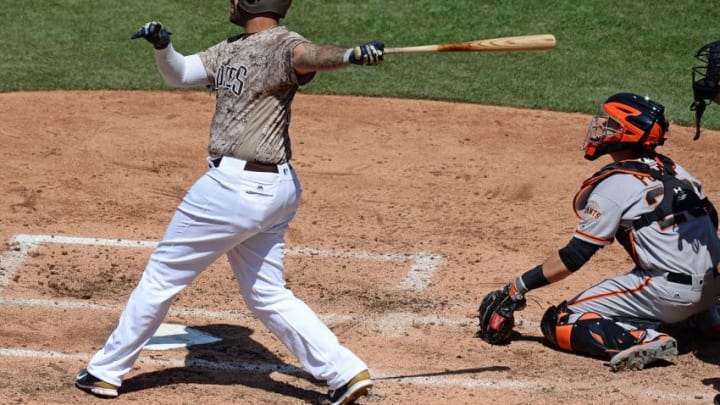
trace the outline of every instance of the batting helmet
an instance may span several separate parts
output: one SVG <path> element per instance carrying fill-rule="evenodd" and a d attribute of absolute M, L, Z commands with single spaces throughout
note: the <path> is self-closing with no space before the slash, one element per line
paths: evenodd
<path fill-rule="evenodd" d="M 255 15 L 253 14 L 271 13 L 275 14 L 282 18 L 284 18 L 291 4 L 292 0 L 239 0 L 237 4 L 238 9 L 243 11 L 248 14 Z"/>
<path fill-rule="evenodd" d="M 593 160 L 607 153 L 628 149 L 633 149 L 642 154 L 654 151 L 655 147 L 664 143 L 665 135 L 669 128 L 669 124 L 664 115 L 664 106 L 645 97 L 630 93 L 618 93 L 608 98 L 602 105 L 603 115 L 597 115 L 591 120 L 583 147 L 586 159 Z"/>
<path fill-rule="evenodd" d="M 694 101 L 690 108 L 695 111 L 696 123 L 696 133 L 694 139 L 697 140 L 700 135 L 700 124 L 703 113 L 712 100 L 716 99 L 720 91 L 720 41 L 716 41 L 705 45 L 700 48 L 695 55 L 696 59 L 703 63 L 701 66 L 697 66 L 692 69 L 692 74 Z"/>

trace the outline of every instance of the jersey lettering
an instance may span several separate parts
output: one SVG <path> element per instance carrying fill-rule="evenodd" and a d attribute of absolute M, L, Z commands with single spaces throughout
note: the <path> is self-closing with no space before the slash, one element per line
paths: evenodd
<path fill-rule="evenodd" d="M 634 177 L 640 181 L 643 185 L 648 186 L 649 184 L 648 177 L 644 175 L 639 175 L 635 174 Z"/>
<path fill-rule="evenodd" d="M 239 68 L 231 66 L 221 65 L 217 71 L 215 79 L 215 90 L 223 89 L 227 89 L 237 96 L 241 95 L 244 85 L 244 83 L 248 75 L 248 69 L 243 64 Z"/>
<path fill-rule="evenodd" d="M 598 220 L 602 215 L 600 211 L 596 208 L 592 206 L 588 205 L 584 210 L 584 214 L 594 219 L 594 220 Z"/>

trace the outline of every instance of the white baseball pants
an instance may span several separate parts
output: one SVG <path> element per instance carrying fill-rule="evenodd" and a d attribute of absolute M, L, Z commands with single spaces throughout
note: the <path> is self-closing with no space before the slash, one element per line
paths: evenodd
<path fill-rule="evenodd" d="M 239 285 L 242 297 L 255 316 L 288 348 L 315 378 L 326 381 L 330 389 L 337 389 L 368 366 L 339 342 L 337 338 L 307 305 L 286 288 L 283 275 L 284 235 L 298 207 L 301 190 L 296 174 L 288 164 L 278 165 L 278 173 L 244 171 L 245 161 L 225 157 L 217 168 L 212 168 L 194 184 L 177 208 L 162 240 L 151 256 L 138 285 L 132 293 L 115 329 L 102 349 L 93 356 L 87 368 L 91 374 L 109 383 L 120 386 L 124 375 L 130 371 L 144 346 L 155 333 L 168 313 L 173 297 L 192 282 L 199 274 L 225 253 Z"/>

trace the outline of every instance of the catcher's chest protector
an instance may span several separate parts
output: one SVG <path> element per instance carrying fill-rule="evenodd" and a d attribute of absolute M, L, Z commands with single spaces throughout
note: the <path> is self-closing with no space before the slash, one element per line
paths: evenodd
<path fill-rule="evenodd" d="M 575 208 L 580 209 L 584 207 L 591 192 L 601 181 L 614 174 L 622 173 L 631 174 L 640 178 L 651 178 L 662 181 L 663 188 L 647 195 L 648 204 L 654 203 L 657 199 L 662 198 L 661 202 L 657 206 L 654 211 L 643 215 L 633 223 L 633 229 L 637 230 L 654 222 L 658 222 L 660 227 L 664 228 L 687 221 L 686 212 L 696 217 L 703 216 L 709 214 L 708 199 L 700 199 L 692 185 L 677 178 L 673 168 L 674 164 L 669 158 L 661 155 L 660 159 L 663 165 L 658 169 L 654 169 L 646 164 L 639 162 L 615 162 L 604 167 L 584 182 L 574 201 Z"/>

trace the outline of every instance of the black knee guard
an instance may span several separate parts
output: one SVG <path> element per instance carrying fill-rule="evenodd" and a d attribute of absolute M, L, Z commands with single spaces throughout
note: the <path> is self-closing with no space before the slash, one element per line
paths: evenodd
<path fill-rule="evenodd" d="M 601 357 L 606 357 L 637 344 L 639 340 L 628 331 L 611 320 L 607 319 L 596 313 L 586 313 L 579 315 L 575 321 L 570 324 L 570 313 L 564 302 L 558 307 L 550 307 L 545 313 L 541 322 L 541 329 L 545 338 L 558 348 L 571 352 L 581 353 Z"/>
<path fill-rule="evenodd" d="M 558 324 L 558 320 L 567 316 L 567 310 L 566 303 L 564 300 L 558 307 L 552 306 L 547 309 L 544 314 L 541 321 L 541 330 L 545 338 L 553 345 L 559 347 L 556 336 L 556 328 Z"/>

